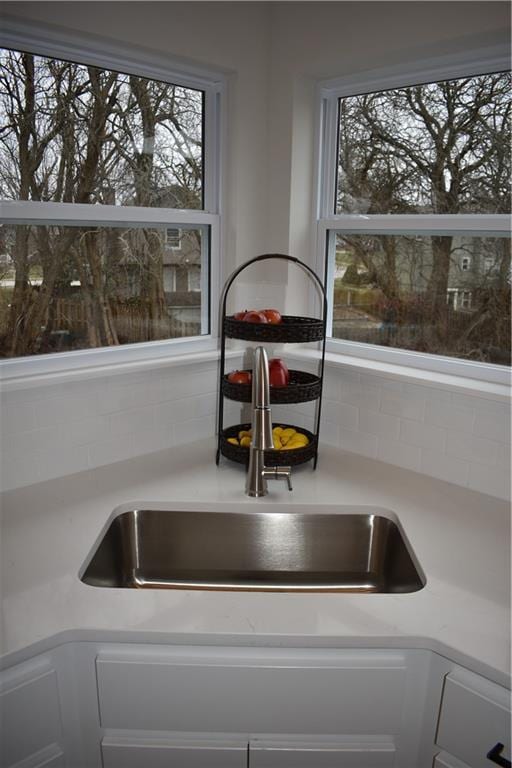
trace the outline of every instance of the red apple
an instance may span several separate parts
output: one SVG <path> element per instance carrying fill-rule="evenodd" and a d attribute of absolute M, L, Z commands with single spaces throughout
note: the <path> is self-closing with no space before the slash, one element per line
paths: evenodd
<path fill-rule="evenodd" d="M 261 312 L 255 310 L 251 310 L 245 314 L 244 319 L 245 322 L 260 323 L 268 323 L 266 316 Z"/>
<path fill-rule="evenodd" d="M 288 385 L 290 379 L 290 375 L 287 367 L 281 358 L 274 358 L 269 361 L 269 380 L 270 386 L 278 388 L 284 387 Z"/>
<path fill-rule="evenodd" d="M 237 370 L 228 374 L 227 378 L 230 383 L 239 384 L 251 384 L 251 371 L 243 371 Z"/>
<path fill-rule="evenodd" d="M 234 319 L 236 320 L 243 321 L 247 312 L 247 310 L 243 310 L 245 311 L 241 311 L 234 314 Z"/>
<path fill-rule="evenodd" d="M 266 316 L 267 320 L 270 324 L 278 324 L 282 322 L 282 318 L 281 314 L 278 310 L 274 309 L 265 309 L 260 311 Z"/>

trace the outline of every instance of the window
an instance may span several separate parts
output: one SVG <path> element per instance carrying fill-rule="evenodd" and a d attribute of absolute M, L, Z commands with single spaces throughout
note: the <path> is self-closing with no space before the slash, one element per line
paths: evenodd
<path fill-rule="evenodd" d="M 181 236 L 181 231 L 178 229 L 167 229 L 166 234 L 166 244 L 169 248 L 178 249 L 180 248 Z"/>
<path fill-rule="evenodd" d="M 467 67 L 460 77 L 433 77 L 418 73 L 414 81 L 399 81 L 397 74 L 383 75 L 375 80 L 326 83 L 322 91 L 321 159 L 318 233 L 319 253 L 326 256 L 326 286 L 331 299 L 329 322 L 332 350 L 454 372 L 457 360 L 474 363 L 471 375 L 500 379 L 510 359 L 510 248 L 508 215 L 510 211 L 510 75 L 501 59 L 481 75 Z"/>
<path fill-rule="evenodd" d="M 37 53 L 34 40 L 29 49 L 0 48 L 0 193 L 4 215 L 0 231 L 0 358 L 9 359 L 108 347 L 110 354 L 122 346 L 210 335 L 209 317 L 212 253 L 218 259 L 218 145 L 217 116 L 221 86 L 217 79 L 164 73 L 155 65 L 158 78 L 147 74 L 152 64 L 125 61 L 125 69 L 113 54 L 113 69 Z M 176 303 L 176 287 L 181 252 L 197 272 L 193 285 Z"/>

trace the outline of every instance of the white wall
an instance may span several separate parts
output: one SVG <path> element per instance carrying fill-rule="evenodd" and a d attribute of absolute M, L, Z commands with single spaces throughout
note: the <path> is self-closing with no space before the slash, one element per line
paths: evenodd
<path fill-rule="evenodd" d="M 245 260 L 265 251 L 291 253 L 313 265 L 312 248 L 313 155 L 315 83 L 321 79 L 507 39 L 509 8 L 505 2 L 300 2 L 268 3 L 6 2 L 2 12 L 29 20 L 57 24 L 67 28 L 151 48 L 227 71 L 229 82 L 228 95 L 223 262 L 224 276 Z M 3 394 L 0 400 L 3 461 L 3 488 L 24 485 L 214 434 L 216 366 L 203 364 L 180 369 L 160 368 L 129 376 L 113 374 L 87 381 L 49 385 Z M 335 368 L 328 370 L 323 437 L 329 443 L 501 496 L 508 488 L 507 450 L 509 405 L 473 395 L 466 403 L 441 387 L 421 392 L 399 382 L 377 380 Z M 284 304 L 286 290 L 287 311 L 300 311 L 307 302 L 305 284 L 295 269 L 253 269 L 236 299 L 241 305 Z M 437 424 L 428 414 L 467 407 L 466 421 Z"/>

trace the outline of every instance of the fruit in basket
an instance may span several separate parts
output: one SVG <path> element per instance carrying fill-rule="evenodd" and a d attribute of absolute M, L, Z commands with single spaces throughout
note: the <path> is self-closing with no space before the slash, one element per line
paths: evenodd
<path fill-rule="evenodd" d="M 309 440 L 306 435 L 302 433 L 296 432 L 288 441 L 285 445 L 282 446 L 282 450 L 292 450 L 305 447 L 309 444 Z"/>
<path fill-rule="evenodd" d="M 250 384 L 252 377 L 250 371 L 240 370 L 235 370 L 228 374 L 227 379 L 230 383 L 237 384 Z"/>
<path fill-rule="evenodd" d="M 290 378 L 289 370 L 281 358 L 272 358 L 269 362 L 269 383 L 271 387 L 280 388 L 287 386 L 289 384 Z"/>
<path fill-rule="evenodd" d="M 268 322 L 271 324 L 278 324 L 282 322 L 282 318 L 281 314 L 278 310 L 274 309 L 263 309 L 262 312 L 266 317 Z"/>
<path fill-rule="evenodd" d="M 291 427 L 285 428 L 281 426 L 275 426 L 272 430 L 274 449 L 279 451 L 284 450 L 292 450 L 305 447 L 310 443 L 309 439 L 306 435 Z M 252 429 L 240 430 L 237 437 L 231 437 L 227 438 L 227 442 L 238 447 L 249 448 L 252 437 Z"/>
<path fill-rule="evenodd" d="M 246 310 L 238 312 L 233 315 L 233 319 L 240 321 L 261 323 L 278 324 L 282 323 L 282 317 L 279 311 L 275 309 L 268 309 L 258 310 L 255 309 L 251 310 Z"/>
<path fill-rule="evenodd" d="M 245 313 L 244 318 L 243 317 L 244 322 L 259 323 L 268 323 L 267 317 L 261 312 L 257 310 L 252 310 Z"/>

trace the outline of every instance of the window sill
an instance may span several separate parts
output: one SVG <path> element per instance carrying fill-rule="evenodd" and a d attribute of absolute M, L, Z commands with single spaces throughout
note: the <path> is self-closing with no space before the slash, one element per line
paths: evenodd
<path fill-rule="evenodd" d="M 423 386 L 447 390 L 480 397 L 495 401 L 510 401 L 510 385 L 483 381 L 477 379 L 431 371 L 419 368 L 353 356 L 336 352 L 326 352 L 325 363 L 327 367 L 362 373 L 366 373 L 390 379 L 405 381 Z M 319 352 L 305 348 L 296 348 L 289 352 L 289 356 L 304 361 L 318 361 Z"/>
<path fill-rule="evenodd" d="M 169 368 L 187 365 L 216 362 L 220 355 L 217 340 L 210 337 L 203 340 L 186 340 L 171 349 L 168 343 L 160 345 L 155 341 L 153 350 L 150 345 L 137 345 L 139 354 L 135 356 L 134 349 L 122 348 L 98 350 L 90 350 L 80 353 L 62 353 L 58 355 L 45 355 L 30 359 L 4 361 L 0 363 L 0 393 L 9 391 L 90 379 L 113 375 L 147 371 L 159 368 Z M 226 359 L 240 357 L 240 351 L 235 350 L 231 351 L 226 350 Z M 90 364 L 86 363 L 88 353 L 91 353 Z M 57 366 L 52 370 L 52 364 Z"/>

